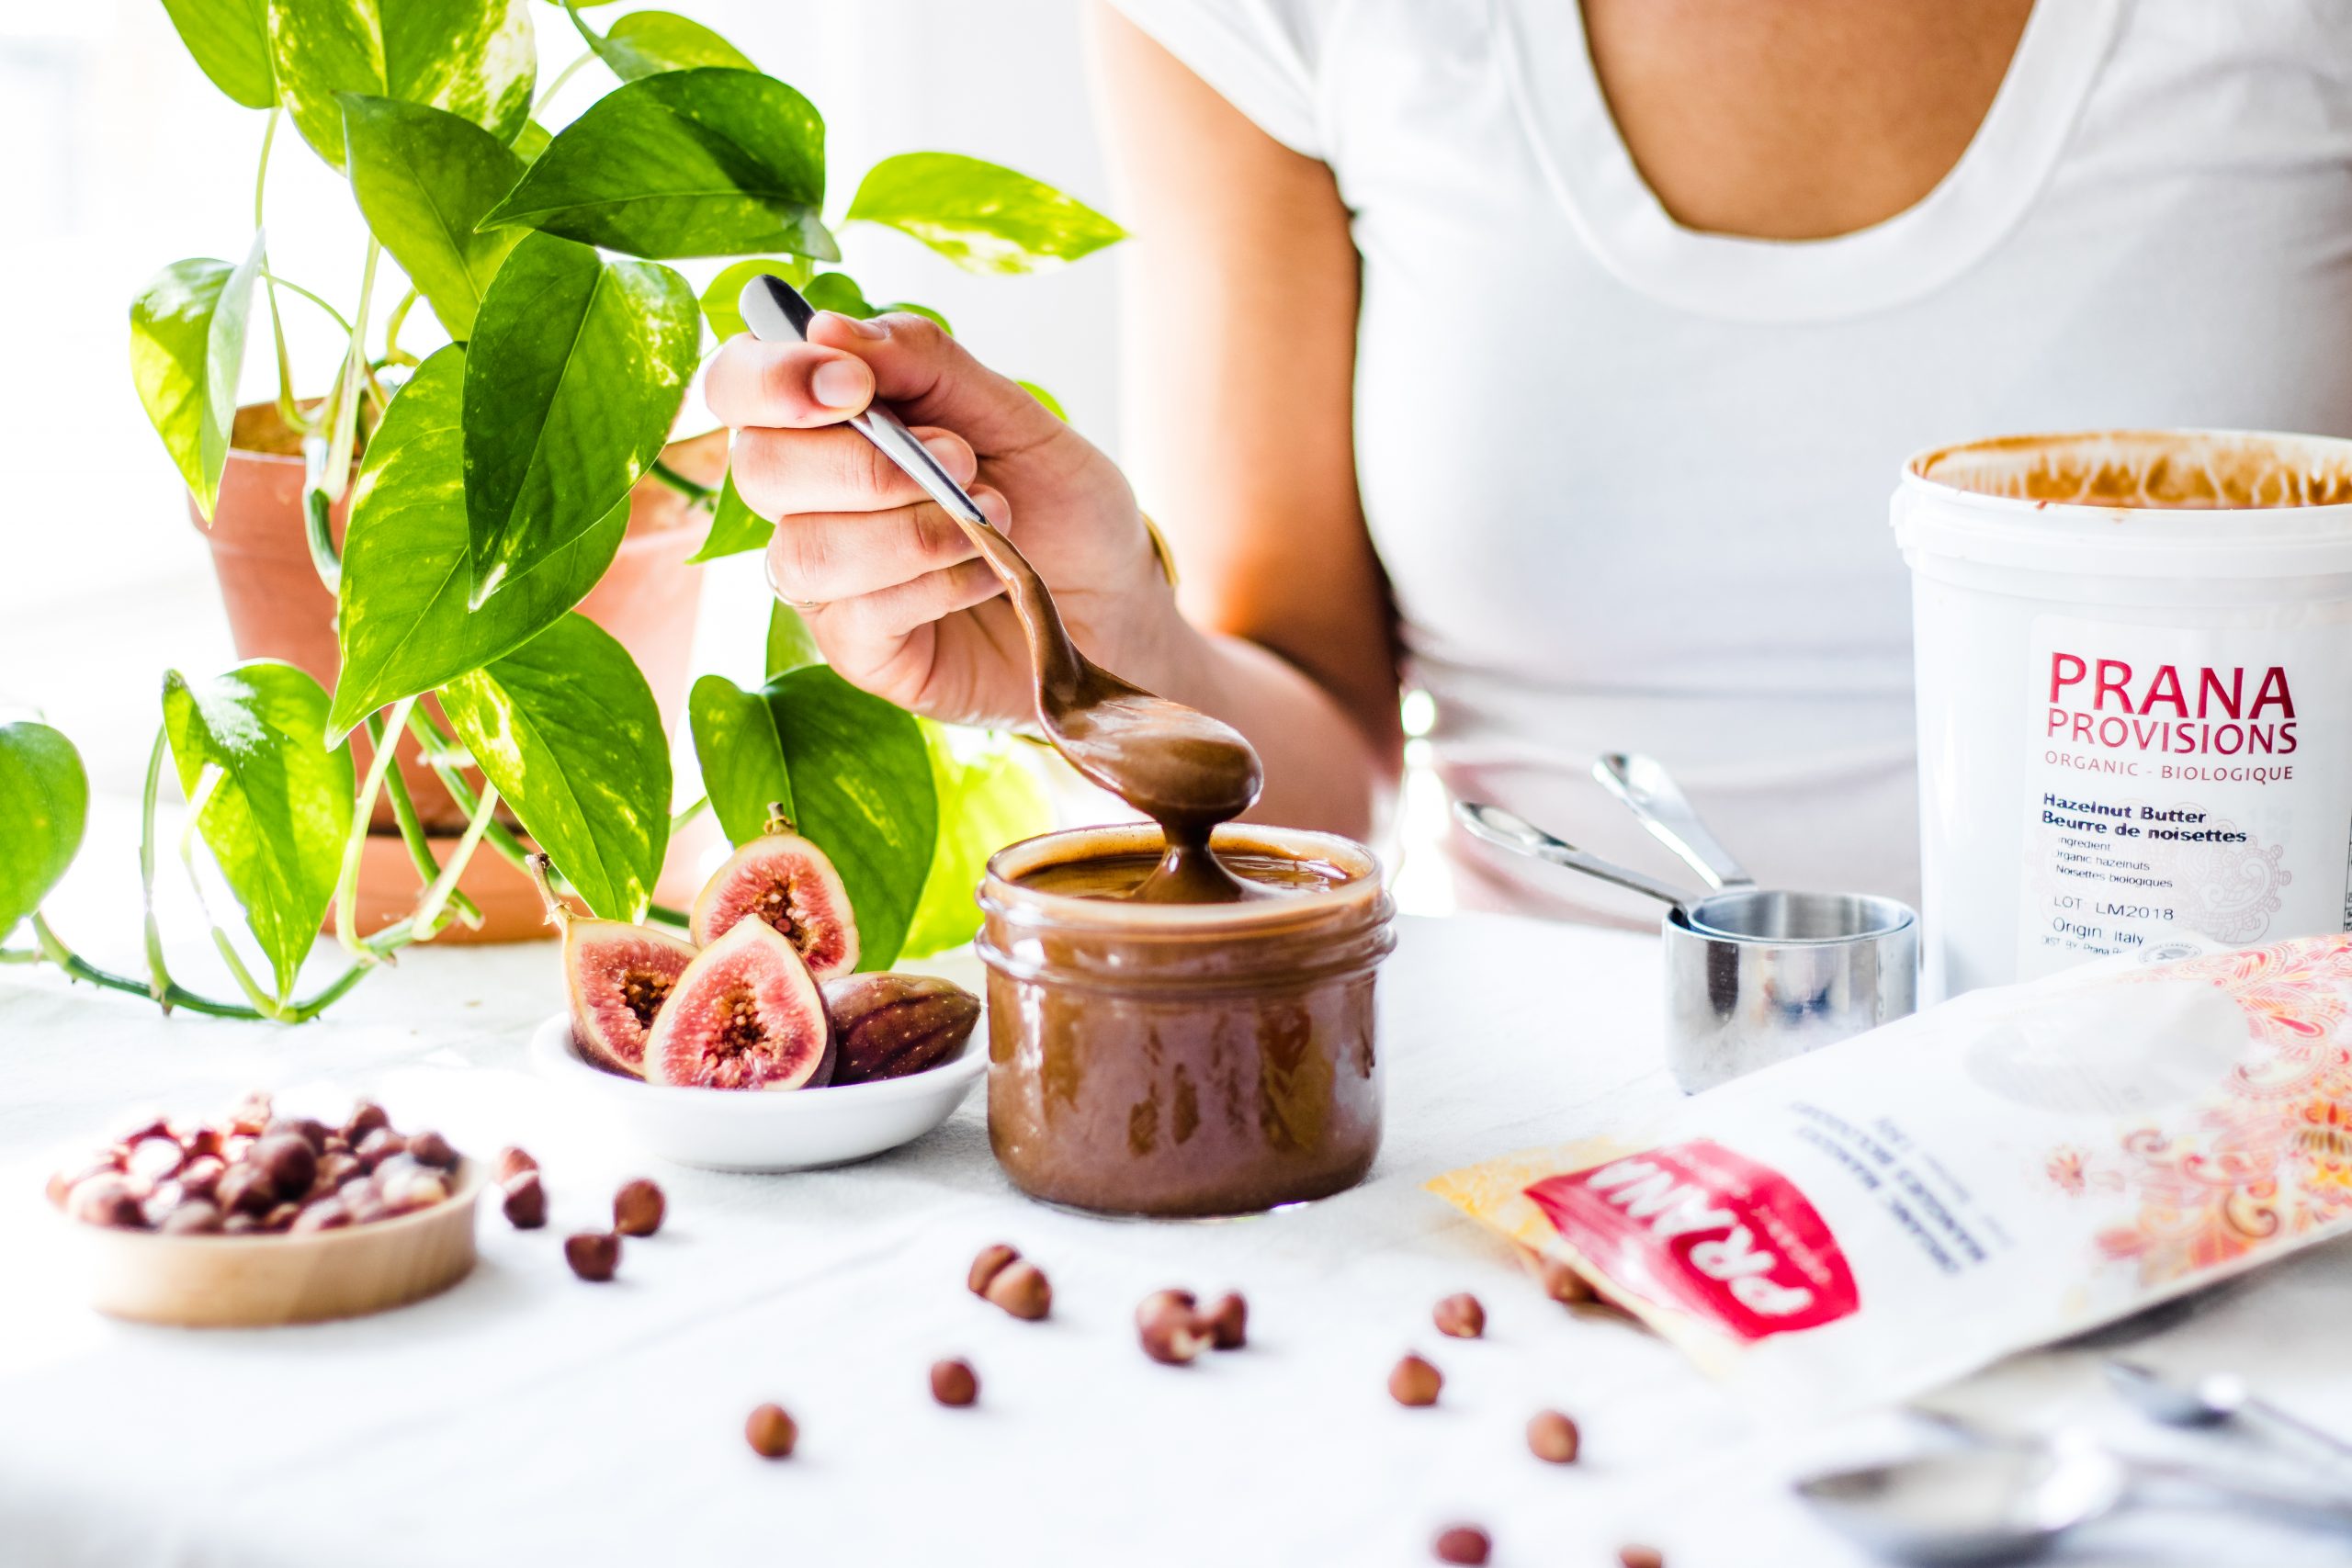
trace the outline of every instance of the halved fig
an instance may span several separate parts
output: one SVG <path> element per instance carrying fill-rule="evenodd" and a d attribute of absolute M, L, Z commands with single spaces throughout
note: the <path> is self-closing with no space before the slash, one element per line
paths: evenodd
<path fill-rule="evenodd" d="M 695 958 L 679 977 L 655 1022 L 644 1060 L 650 1082 L 682 1087 L 783 1090 L 822 1086 L 830 1080 L 835 1064 L 831 1038 L 819 987 L 789 942 L 761 919 L 741 919 Z"/>
<path fill-rule="evenodd" d="M 766 833 L 736 851 L 702 888 L 691 911 L 690 923 L 695 942 L 707 947 L 747 917 L 756 916 L 790 942 L 812 976 L 820 981 L 849 974 L 856 967 L 860 945 L 854 914 L 842 877 L 823 852 L 795 830 L 781 804 L 771 804 Z"/>
<path fill-rule="evenodd" d="M 695 946 L 681 938 L 652 928 L 580 915 L 556 895 L 550 883 L 548 857 L 537 855 L 532 858 L 532 874 L 547 904 L 549 919 L 561 930 L 567 995 L 576 1047 L 589 1064 L 622 1076 L 643 1078 L 646 1046 L 655 1021 L 676 983 L 696 955 Z"/>

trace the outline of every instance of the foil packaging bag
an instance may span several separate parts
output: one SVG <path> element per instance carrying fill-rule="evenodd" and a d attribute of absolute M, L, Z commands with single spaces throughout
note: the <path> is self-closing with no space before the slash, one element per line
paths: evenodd
<path fill-rule="evenodd" d="M 2352 937 L 2334 935 L 2232 953 L 2184 940 L 2017 987 L 1985 990 L 1700 1094 L 1633 1139 L 1597 1140 L 1509 1156 L 1439 1177 L 1430 1188 L 1483 1222 L 1577 1272 L 1715 1373 L 1777 1409 L 1826 1413 L 1904 1398 L 2018 1350 L 2086 1330 L 2352 1229 Z"/>

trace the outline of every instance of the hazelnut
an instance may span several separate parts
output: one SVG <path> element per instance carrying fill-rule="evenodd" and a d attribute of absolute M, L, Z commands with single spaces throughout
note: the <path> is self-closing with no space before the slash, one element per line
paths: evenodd
<path fill-rule="evenodd" d="M 1530 1418 L 1526 1430 L 1527 1445 L 1536 1457 L 1550 1463 L 1564 1464 L 1573 1462 L 1577 1457 L 1580 1438 L 1579 1428 L 1571 1418 L 1556 1411 L 1545 1410 Z"/>
<path fill-rule="evenodd" d="M 217 1127 L 199 1125 L 188 1130 L 180 1140 L 187 1154 L 191 1159 L 205 1156 L 217 1156 L 220 1154 L 224 1140 L 222 1132 Z"/>
<path fill-rule="evenodd" d="M 253 1147 L 251 1162 L 259 1170 L 274 1194 L 280 1199 L 293 1199 L 308 1192 L 317 1173 L 318 1156 L 306 1140 L 297 1134 L 281 1133 L 262 1137 Z"/>
<path fill-rule="evenodd" d="M 198 1197 L 186 1200 L 161 1219 L 157 1226 L 161 1233 L 170 1235 L 189 1235 L 216 1233 L 221 1230 L 223 1223 L 220 1211 L 209 1201 Z"/>
<path fill-rule="evenodd" d="M 999 1243 L 984 1247 L 976 1257 L 967 1274 L 967 1288 L 976 1295 L 986 1296 L 989 1283 L 1008 1266 L 1020 1258 L 1017 1250 L 1009 1245 Z"/>
<path fill-rule="evenodd" d="M 1440 1561 L 1450 1564 L 1482 1565 L 1489 1562 L 1491 1540 L 1483 1529 L 1470 1526 L 1457 1526 L 1446 1529 L 1438 1536 L 1434 1548 L 1435 1556 Z"/>
<path fill-rule="evenodd" d="M 548 1213 L 547 1198 L 539 1174 L 536 1169 L 525 1169 L 517 1172 L 502 1184 L 503 1213 L 514 1228 L 522 1230 L 537 1229 L 545 1224 Z"/>
<path fill-rule="evenodd" d="M 1457 1338 L 1475 1338 L 1482 1337 L 1485 1325 L 1485 1314 L 1482 1306 L 1476 1297 L 1465 1292 L 1454 1294 L 1441 1301 L 1433 1310 L 1433 1321 L 1440 1333 Z"/>
<path fill-rule="evenodd" d="M 411 1157 L 426 1166 L 442 1170 L 453 1170 L 458 1162 L 458 1155 L 443 1135 L 436 1132 L 428 1131 L 415 1134 L 408 1139 L 405 1151 Z"/>
<path fill-rule="evenodd" d="M 274 1117 L 264 1128 L 264 1136 L 286 1134 L 301 1137 L 311 1148 L 314 1154 L 324 1152 L 325 1139 L 329 1130 L 322 1122 L 307 1118 Z"/>
<path fill-rule="evenodd" d="M 133 1178 L 149 1182 L 159 1182 L 175 1176 L 183 1167 L 187 1156 L 180 1144 L 170 1136 L 152 1135 L 139 1140 L 129 1148 L 124 1164 L 125 1170 Z"/>
<path fill-rule="evenodd" d="M 185 1190 L 176 1180 L 165 1180 L 155 1187 L 145 1196 L 141 1204 L 143 1224 L 151 1227 L 159 1224 L 164 1215 L 179 1206 L 186 1199 Z"/>
<path fill-rule="evenodd" d="M 210 1198 L 217 1189 L 226 1168 L 225 1163 L 216 1156 L 199 1156 L 190 1159 L 179 1171 L 177 1179 L 184 1195 L 190 1198 Z"/>
<path fill-rule="evenodd" d="M 564 1245 L 566 1260 L 576 1276 L 590 1282 L 604 1282 L 614 1279 L 620 1250 L 618 1235 L 608 1233 L 582 1233 L 569 1236 Z M 789 1438 L 787 1435 L 785 1452 L 789 1450 Z"/>
<path fill-rule="evenodd" d="M 272 1102 L 269 1095 L 260 1091 L 254 1091 L 247 1094 L 231 1111 L 228 1118 L 228 1125 L 234 1133 L 249 1135 L 259 1135 L 272 1120 Z"/>
<path fill-rule="evenodd" d="M 301 1212 L 300 1205 L 291 1201 L 276 1204 L 262 1218 L 262 1229 L 271 1232 L 282 1232 L 289 1229 Z"/>
<path fill-rule="evenodd" d="M 352 1142 L 340 1132 L 329 1132 L 321 1143 L 321 1154 L 350 1154 Z"/>
<path fill-rule="evenodd" d="M 985 1288 L 985 1299 L 1019 1319 L 1030 1321 L 1041 1320 L 1048 1315 L 1051 1303 L 1050 1282 L 1036 1266 L 1024 1260 L 1014 1260 L 997 1272 Z"/>
<path fill-rule="evenodd" d="M 333 1188 L 339 1188 L 365 1174 L 364 1168 L 356 1156 L 346 1152 L 330 1152 L 321 1156 L 317 1180 Z"/>
<path fill-rule="evenodd" d="M 650 1236 L 660 1229 L 665 1216 L 666 1201 L 662 1189 L 650 1179 L 636 1179 L 626 1183 L 616 1194 L 613 1206 L 615 1230 L 625 1236 Z"/>
<path fill-rule="evenodd" d="M 1388 1389 L 1393 1398 L 1400 1404 L 1416 1407 L 1431 1405 L 1437 1402 L 1444 1380 L 1438 1369 L 1419 1355 L 1409 1353 L 1398 1361 L 1389 1376 Z"/>
<path fill-rule="evenodd" d="M 426 1208 L 442 1201 L 448 1197 L 448 1187 L 439 1172 L 421 1166 L 411 1166 L 382 1177 L 379 1181 L 380 1201 L 390 1214 L 399 1214 Z"/>
<path fill-rule="evenodd" d="M 330 1197 L 305 1205 L 295 1217 L 290 1229 L 295 1232 L 307 1233 L 331 1230 L 347 1227 L 353 1223 L 351 1213 L 339 1200 Z"/>
<path fill-rule="evenodd" d="M 408 1141 L 388 1127 L 378 1127 L 368 1133 L 355 1145 L 355 1153 L 368 1170 L 372 1171 L 392 1157 L 405 1152 Z"/>
<path fill-rule="evenodd" d="M 944 1359 L 933 1363 L 929 1371 L 930 1385 L 933 1396 L 939 1404 L 951 1407 L 965 1407 L 975 1404 L 978 1392 L 977 1374 L 967 1361 L 960 1359 Z"/>
<path fill-rule="evenodd" d="M 1239 1293 L 1227 1292 L 1217 1301 L 1204 1319 L 1213 1348 L 1218 1350 L 1230 1350 L 1243 1348 L 1247 1341 L 1247 1303 Z"/>
<path fill-rule="evenodd" d="M 145 1224 L 141 1205 L 130 1182 L 118 1173 L 105 1171 L 90 1176 L 74 1185 L 68 1195 L 67 1211 L 74 1219 L 97 1225 L 136 1228 Z"/>
<path fill-rule="evenodd" d="M 1146 1354 L 1156 1361 L 1172 1365 L 1190 1364 L 1210 1343 L 1210 1335 L 1189 1309 L 1169 1303 L 1139 1328 L 1139 1340 Z"/>
<path fill-rule="evenodd" d="M 363 1100 L 356 1104 L 342 1130 L 343 1135 L 356 1149 L 370 1133 L 389 1128 L 389 1115 L 380 1105 Z"/>
<path fill-rule="evenodd" d="M 1663 1553 L 1657 1548 L 1642 1544 L 1628 1544 L 1620 1548 L 1618 1556 L 1621 1568 L 1664 1568 L 1665 1561 Z"/>
<path fill-rule="evenodd" d="M 1195 1311 L 1196 1298 L 1192 1292 L 1170 1288 L 1155 1292 L 1144 1298 L 1136 1310 L 1136 1326 L 1141 1329 L 1164 1314 L 1174 1312 L 1189 1318 Z"/>
<path fill-rule="evenodd" d="M 228 1166 L 216 1185 L 214 1201 L 223 1211 L 259 1215 L 266 1213 L 275 1202 L 273 1185 L 255 1163 L 241 1161 Z"/>
<path fill-rule="evenodd" d="M 537 1159 L 518 1146 L 508 1145 L 501 1150 L 496 1159 L 495 1177 L 502 1184 L 521 1171 L 537 1171 L 540 1168 Z"/>
<path fill-rule="evenodd" d="M 797 1426 L 788 1414 L 775 1404 L 762 1404 L 752 1412 L 745 1424 L 745 1436 L 752 1449 L 763 1458 L 775 1461 L 791 1455 L 797 1441 Z"/>
<path fill-rule="evenodd" d="M 227 1215 L 221 1222 L 220 1229 L 223 1234 L 241 1235 L 258 1233 L 263 1229 L 262 1222 L 254 1215 L 245 1213 L 234 1213 Z"/>
<path fill-rule="evenodd" d="M 1566 1264 L 1522 1247 L 1519 1253 L 1521 1264 L 1537 1280 L 1548 1298 L 1563 1304 L 1582 1304 L 1595 1300 L 1595 1292 L 1589 1282 Z"/>

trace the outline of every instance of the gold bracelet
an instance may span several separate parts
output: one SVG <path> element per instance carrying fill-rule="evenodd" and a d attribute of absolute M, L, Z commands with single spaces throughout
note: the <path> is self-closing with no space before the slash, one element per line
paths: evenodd
<path fill-rule="evenodd" d="M 1138 512 L 1159 569 L 1169 586 L 1172 589 L 1179 583 L 1179 576 L 1171 547 L 1161 530 L 1149 514 Z"/>

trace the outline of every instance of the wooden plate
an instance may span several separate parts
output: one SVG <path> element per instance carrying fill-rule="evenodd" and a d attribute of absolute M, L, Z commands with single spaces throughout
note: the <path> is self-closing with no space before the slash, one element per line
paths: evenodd
<path fill-rule="evenodd" d="M 103 1314 L 134 1321 L 190 1326 L 264 1326 L 359 1316 L 407 1304 L 447 1290 L 469 1272 L 476 1259 L 475 1211 L 487 1174 L 479 1161 L 465 1158 L 456 1169 L 451 1197 L 431 1207 L 381 1221 L 328 1231 L 239 1235 L 174 1235 L 89 1224 L 59 1215 L 79 1252 L 89 1302 Z"/>

